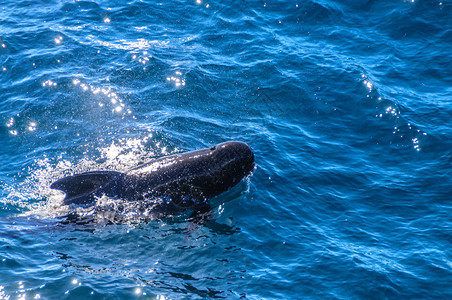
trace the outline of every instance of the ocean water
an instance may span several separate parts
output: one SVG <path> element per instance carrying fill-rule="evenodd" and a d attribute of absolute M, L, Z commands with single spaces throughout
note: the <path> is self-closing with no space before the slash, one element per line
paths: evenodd
<path fill-rule="evenodd" d="M 0 299 L 401 299 L 452 299 L 452 4 L 449 0 L 287 1 L 124 1 L 2 0 L 0 10 Z M 100 169 L 124 171 L 159 156 L 207 147 L 228 140 L 242 140 L 254 149 L 257 168 L 250 177 L 228 192 L 210 201 L 215 217 L 188 235 L 188 214 L 150 220 L 135 207 L 123 208 L 111 203 L 94 212 L 61 205 L 62 194 L 48 188 L 53 181 L 69 174 Z M 68 221 L 63 217 L 69 213 L 90 215 L 92 221 Z"/>

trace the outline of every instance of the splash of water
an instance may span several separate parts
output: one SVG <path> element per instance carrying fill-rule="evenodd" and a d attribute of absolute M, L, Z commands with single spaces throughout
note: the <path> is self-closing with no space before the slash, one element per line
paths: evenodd
<path fill-rule="evenodd" d="M 28 174 L 22 182 L 18 180 L 13 184 L 5 187 L 7 194 L 5 204 L 16 208 L 20 211 L 22 216 L 33 216 L 39 218 L 58 218 L 74 213 L 85 218 L 96 213 L 96 217 L 111 221 L 119 218 L 111 214 L 115 211 L 124 216 L 121 220 L 130 220 L 148 218 L 154 203 L 127 204 L 121 201 L 104 198 L 98 199 L 95 209 L 82 207 L 74 208 L 63 204 L 64 193 L 50 188 L 51 183 L 63 177 L 79 173 L 98 170 L 126 171 L 153 157 L 167 155 L 181 150 L 175 148 L 171 153 L 159 142 L 154 142 L 152 133 L 142 139 L 130 138 L 125 138 L 112 142 L 109 146 L 97 148 L 100 157 L 94 158 L 85 156 L 80 161 L 72 161 L 60 155 L 55 159 L 43 158 L 37 160 L 23 172 Z M 149 150 L 150 143 L 156 146 Z"/>

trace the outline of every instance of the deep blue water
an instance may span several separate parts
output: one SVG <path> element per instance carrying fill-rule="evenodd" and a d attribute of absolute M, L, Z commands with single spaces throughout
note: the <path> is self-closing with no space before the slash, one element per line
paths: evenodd
<path fill-rule="evenodd" d="M 307 1 L 123 1 L 3 0 L 0 5 L 0 277 L 0 299 L 36 298 L 53 299 L 194 299 L 198 298 L 257 299 L 405 299 L 452 298 L 452 4 L 449 0 Z M 86 224 L 61 222 L 64 215 L 78 209 L 61 206 L 62 195 L 48 188 L 51 182 L 68 174 L 101 169 L 124 171 L 154 157 L 207 147 L 228 140 L 246 141 L 255 151 L 257 168 L 248 180 L 210 202 L 216 216 L 189 236 L 187 214 L 156 220 L 149 219 L 132 208 L 123 211 L 110 206 Z"/>

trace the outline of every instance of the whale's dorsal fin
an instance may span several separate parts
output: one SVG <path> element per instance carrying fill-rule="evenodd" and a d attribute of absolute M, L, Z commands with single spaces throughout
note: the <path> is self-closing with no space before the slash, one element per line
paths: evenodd
<path fill-rule="evenodd" d="M 60 190 L 66 193 L 66 196 L 64 200 L 65 204 L 74 203 L 83 203 L 87 202 L 86 196 L 88 196 L 100 188 L 106 185 L 119 176 L 123 174 L 119 172 L 109 171 L 95 171 L 93 172 L 88 172 L 65 177 L 51 184 L 50 188 Z"/>

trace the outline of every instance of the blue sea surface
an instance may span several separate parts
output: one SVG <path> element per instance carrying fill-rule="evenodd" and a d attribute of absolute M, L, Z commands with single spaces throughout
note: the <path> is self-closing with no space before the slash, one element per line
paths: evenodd
<path fill-rule="evenodd" d="M 287 1 L 232 1 L 68 0 L 2 0 L 0 10 L 0 299 L 427 299 L 452 299 L 452 4 L 449 0 Z M 156 157 L 208 147 L 229 139 L 247 142 L 255 152 L 256 168 L 251 176 L 229 191 L 211 200 L 213 218 L 189 234 L 189 212 L 160 219 L 147 218 L 141 207 L 126 207 L 101 198 L 96 211 L 62 205 L 63 194 L 48 188 L 53 181 L 71 174 L 96 170 L 126 171 Z M 92 217 L 90 222 L 68 222 L 64 217 L 71 213 Z"/>

